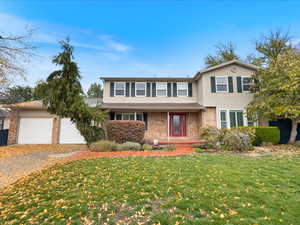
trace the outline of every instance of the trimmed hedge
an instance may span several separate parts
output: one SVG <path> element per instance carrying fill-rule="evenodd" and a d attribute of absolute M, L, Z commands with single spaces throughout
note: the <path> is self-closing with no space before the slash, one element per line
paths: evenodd
<path fill-rule="evenodd" d="M 254 126 L 250 127 L 239 127 L 233 128 L 242 131 L 243 131 L 246 133 L 254 133 L 254 137 L 252 140 L 253 145 L 258 146 L 265 142 L 267 143 L 278 144 L 280 140 L 280 131 L 278 127 L 266 126 Z"/>
<path fill-rule="evenodd" d="M 107 136 L 108 140 L 114 141 L 118 143 L 132 142 L 143 143 L 144 136 L 145 132 L 145 124 L 143 121 L 139 121 L 119 120 L 111 120 L 106 123 Z"/>
<path fill-rule="evenodd" d="M 98 141 L 91 144 L 90 144 L 89 148 L 91 151 L 100 152 L 105 152 L 116 151 L 118 146 L 118 144 L 114 142 L 105 140 L 101 141 Z"/>

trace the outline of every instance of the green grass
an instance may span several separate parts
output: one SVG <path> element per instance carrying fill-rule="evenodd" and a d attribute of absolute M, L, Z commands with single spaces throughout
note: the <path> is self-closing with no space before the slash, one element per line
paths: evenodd
<path fill-rule="evenodd" d="M 55 166 L 40 173 L 32 175 L 0 194 L 0 224 L 68 224 L 126 224 L 196 224 L 212 224 L 216 225 L 233 224 L 241 225 L 246 224 L 276 224 L 299 224 L 300 218 L 300 157 L 282 157 L 246 158 L 231 156 L 201 154 L 192 156 L 155 158 L 122 158 L 85 160 L 69 163 L 62 166 Z"/>

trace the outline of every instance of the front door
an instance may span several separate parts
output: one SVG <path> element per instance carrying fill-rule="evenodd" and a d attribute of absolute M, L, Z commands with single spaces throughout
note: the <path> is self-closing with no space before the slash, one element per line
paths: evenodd
<path fill-rule="evenodd" d="M 186 136 L 186 114 L 170 114 L 170 136 Z"/>

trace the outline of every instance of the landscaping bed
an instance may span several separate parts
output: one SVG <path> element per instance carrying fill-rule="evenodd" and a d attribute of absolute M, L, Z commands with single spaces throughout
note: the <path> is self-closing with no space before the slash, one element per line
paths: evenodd
<path fill-rule="evenodd" d="M 297 224 L 300 220 L 300 197 L 299 193 L 300 161 L 300 156 L 284 157 L 280 158 L 276 157 L 251 158 L 223 155 L 194 154 L 189 156 L 171 157 L 147 157 L 113 158 L 82 160 L 55 166 L 21 180 L 3 191 L 0 198 L 0 224 L 39 224 L 43 223 L 52 224 L 213 224 L 217 225 L 230 224 Z"/>

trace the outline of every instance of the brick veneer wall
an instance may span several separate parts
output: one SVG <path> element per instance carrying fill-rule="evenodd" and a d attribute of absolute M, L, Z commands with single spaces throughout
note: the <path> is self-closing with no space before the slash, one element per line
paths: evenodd
<path fill-rule="evenodd" d="M 52 135 L 52 144 L 58 144 L 59 142 L 60 126 L 60 120 L 59 116 L 55 116 L 53 119 Z"/>
<path fill-rule="evenodd" d="M 209 108 L 204 109 L 202 113 L 202 119 L 201 117 L 202 123 L 202 127 L 209 127 L 207 126 L 217 127 L 216 114 L 216 108 L 214 107 L 207 107 Z"/>
<path fill-rule="evenodd" d="M 9 131 L 8 138 L 8 145 L 16 144 L 17 142 L 18 127 L 19 121 L 18 112 L 17 110 L 13 110 L 12 112 L 11 110 L 10 117 Z"/>

